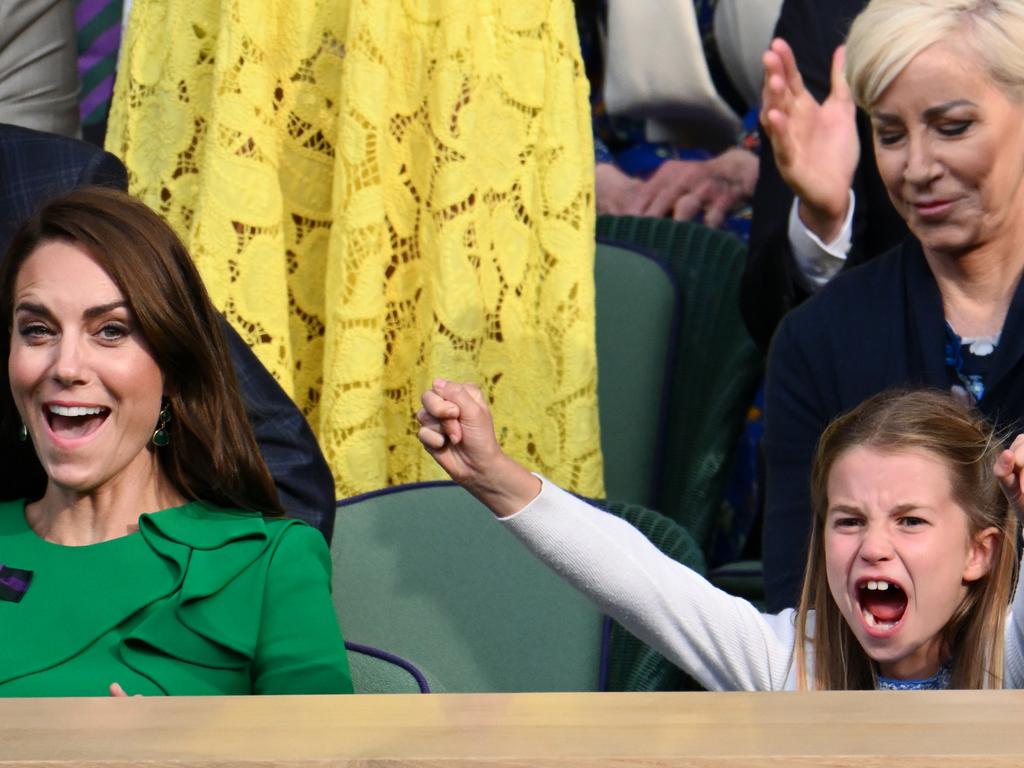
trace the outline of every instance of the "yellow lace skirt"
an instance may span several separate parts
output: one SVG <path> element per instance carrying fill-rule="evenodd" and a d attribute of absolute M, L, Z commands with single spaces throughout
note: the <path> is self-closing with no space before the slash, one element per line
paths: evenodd
<path fill-rule="evenodd" d="M 579 493 L 601 495 L 603 483 L 596 404 L 593 293 L 593 161 L 587 92 L 569 0 L 134 0 L 115 91 L 106 147 L 126 161 L 132 191 L 166 216 L 188 245 L 216 303 L 301 407 L 320 439 L 341 496 L 441 475 L 416 440 L 419 395 L 435 376 L 479 382 L 492 403 L 498 435 L 508 453 Z"/>

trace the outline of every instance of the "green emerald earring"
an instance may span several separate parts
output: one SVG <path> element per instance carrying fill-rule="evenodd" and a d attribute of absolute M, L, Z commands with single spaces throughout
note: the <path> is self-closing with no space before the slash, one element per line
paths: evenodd
<path fill-rule="evenodd" d="M 18 440 L 21 442 L 26 442 L 28 438 L 28 433 L 26 425 L 23 422 L 20 426 L 18 434 Z"/>
<path fill-rule="evenodd" d="M 152 444 L 157 447 L 164 447 L 168 445 L 170 441 L 170 436 L 167 428 L 171 419 L 170 404 L 165 398 L 162 404 L 158 419 L 158 423 L 151 439 Z"/>

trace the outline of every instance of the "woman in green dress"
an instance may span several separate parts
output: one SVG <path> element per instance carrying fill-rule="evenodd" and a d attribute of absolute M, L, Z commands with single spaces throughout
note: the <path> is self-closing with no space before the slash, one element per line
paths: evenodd
<path fill-rule="evenodd" d="M 214 309 L 187 252 L 167 225 L 144 205 L 116 191 L 84 188 L 50 202 L 20 230 L 0 267 L 0 310 L 10 332 L 0 335 L 0 354 L 9 361 L 0 373 L 0 437 L 33 449 L 46 479 L 41 497 L 0 505 L 0 696 L 174 695 L 349 692 L 351 685 L 342 639 L 329 594 L 330 558 L 321 534 L 301 522 L 284 518 L 269 473 L 260 456 L 243 411 Z"/>

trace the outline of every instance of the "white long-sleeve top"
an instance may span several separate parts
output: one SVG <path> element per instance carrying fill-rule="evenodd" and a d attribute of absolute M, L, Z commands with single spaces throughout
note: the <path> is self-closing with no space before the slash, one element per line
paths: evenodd
<path fill-rule="evenodd" d="M 620 518 L 593 507 L 543 479 L 542 492 L 522 510 L 501 521 L 533 553 L 590 598 L 601 610 L 628 628 L 637 637 L 691 675 L 708 690 L 795 690 L 795 610 L 787 609 L 778 614 L 762 614 L 749 602 L 718 589 L 697 573 L 660 552 L 642 533 Z M 1013 618 L 1024 616 L 1022 590 L 1018 588 L 1013 611 L 1006 625 L 1005 687 L 1024 687 L 1024 622 Z M 813 680 L 812 645 L 807 646 L 808 680 Z M 813 635 L 813 612 L 808 618 L 808 632 Z"/>

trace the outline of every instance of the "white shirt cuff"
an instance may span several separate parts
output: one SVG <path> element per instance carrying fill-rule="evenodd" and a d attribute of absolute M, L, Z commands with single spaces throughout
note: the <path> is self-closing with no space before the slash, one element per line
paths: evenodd
<path fill-rule="evenodd" d="M 798 275 L 804 287 L 813 293 L 834 277 L 843 267 L 852 242 L 852 220 L 855 207 L 855 194 L 851 188 L 847 214 L 841 230 L 835 239 L 826 244 L 805 226 L 799 217 L 799 198 L 794 198 L 790 211 L 788 226 L 788 237 L 794 259 L 798 268 Z"/>
<path fill-rule="evenodd" d="M 516 517 L 536 506 L 543 506 L 544 502 L 542 498 L 546 501 L 548 497 L 552 494 L 551 488 L 555 486 L 543 476 L 536 472 L 530 472 L 541 481 L 541 491 L 529 502 L 524 507 L 512 514 L 501 517 L 495 517 L 498 521 L 503 523 Z"/>

